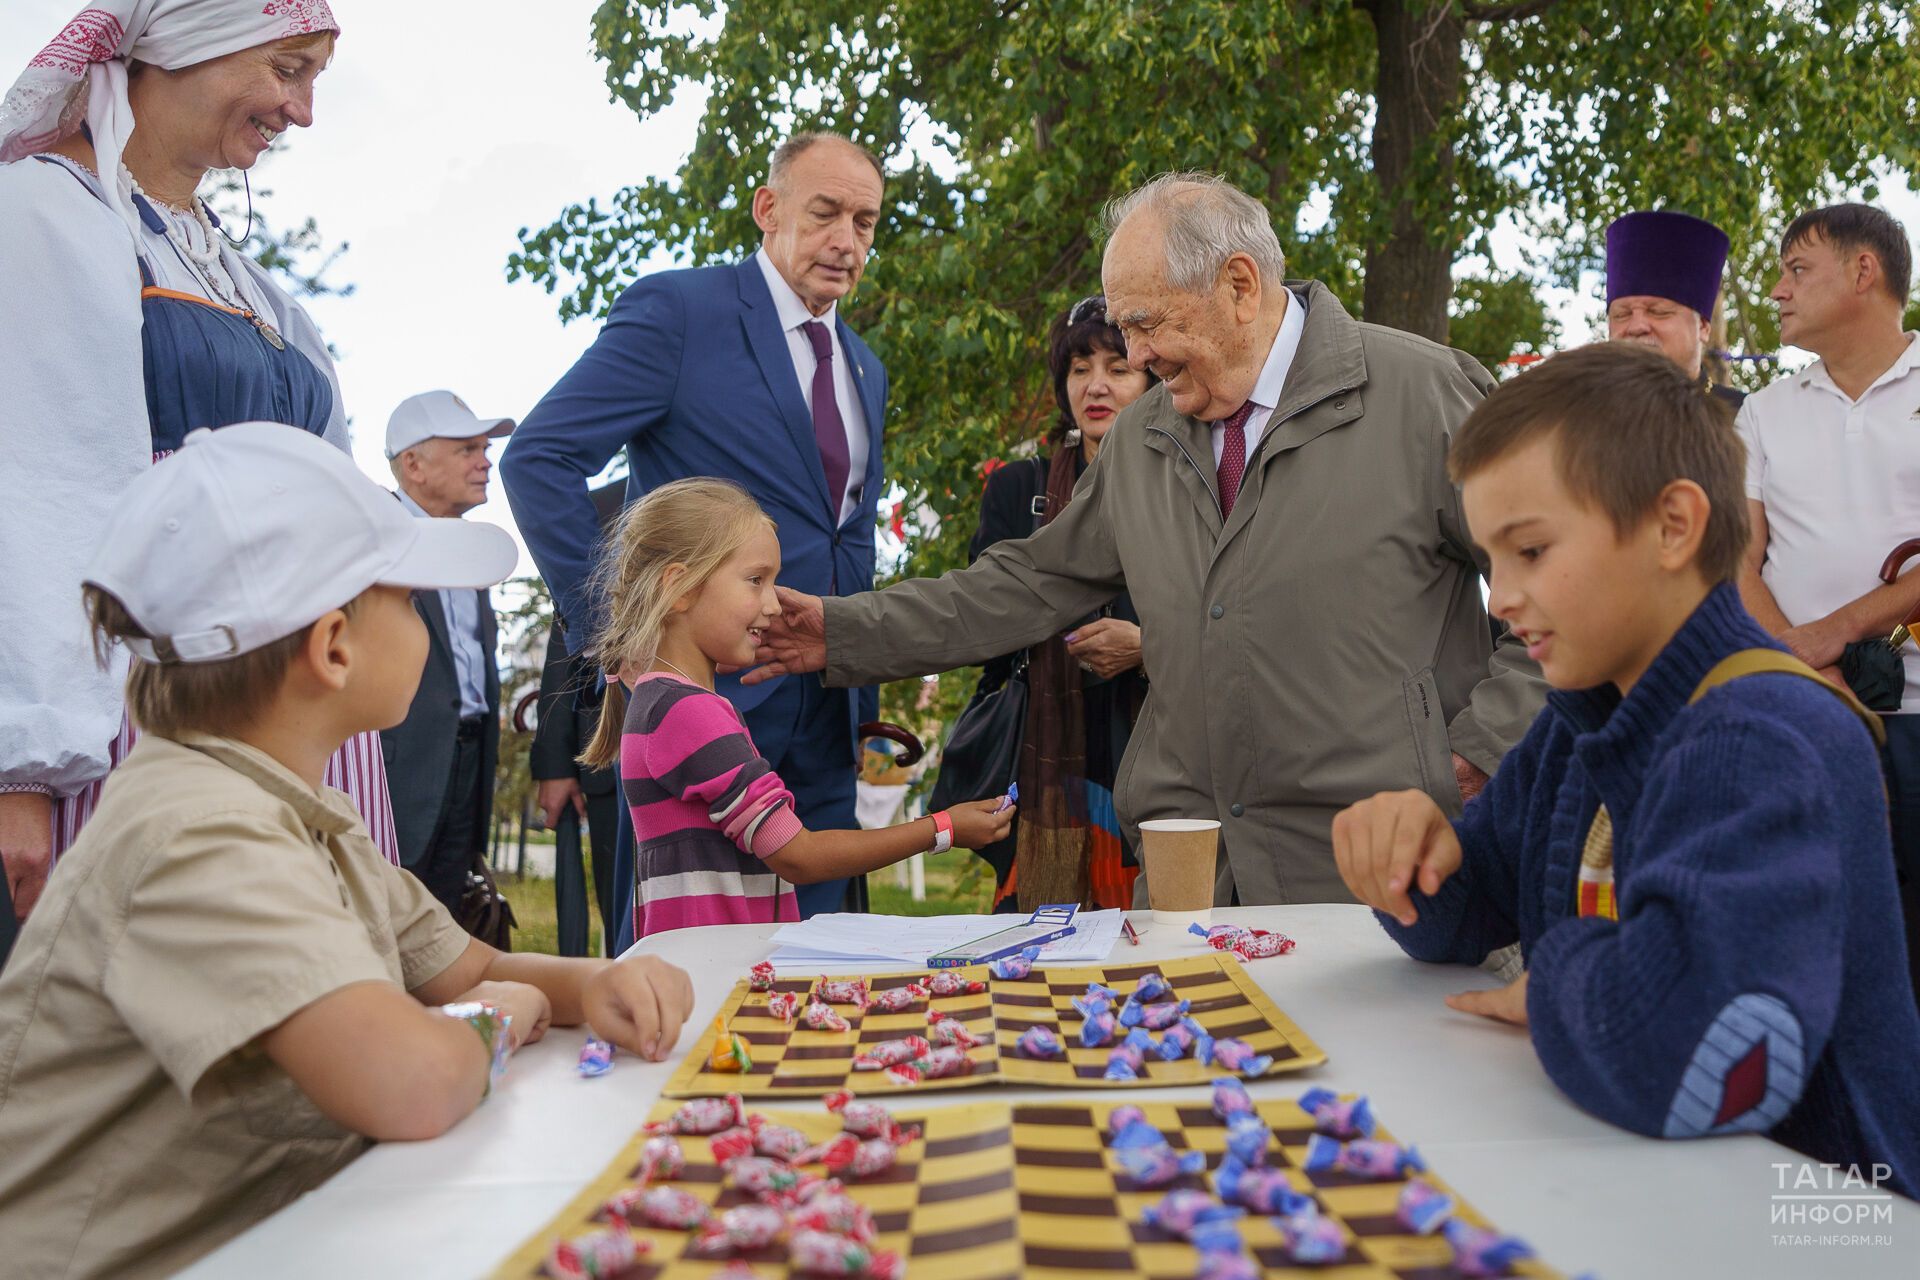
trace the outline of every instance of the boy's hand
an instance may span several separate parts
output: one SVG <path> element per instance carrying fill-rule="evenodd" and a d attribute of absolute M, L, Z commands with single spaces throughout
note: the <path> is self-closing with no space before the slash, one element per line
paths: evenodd
<path fill-rule="evenodd" d="M 651 1061 L 663 1060 L 672 1049 L 694 1004 L 690 979 L 684 971 L 653 955 L 636 955 L 609 964 L 589 978 L 581 994 L 587 1022 L 596 1036 Z"/>
<path fill-rule="evenodd" d="M 1461 863 L 1462 853 L 1457 837 L 1439 806 L 1423 791 L 1382 792 L 1339 813 L 1331 824 L 1336 865 L 1348 887 L 1363 904 L 1395 917 L 1403 926 L 1412 926 L 1418 918 L 1408 893 L 1416 882 L 1423 893 L 1432 896 Z"/>
<path fill-rule="evenodd" d="M 1018 806 L 1010 805 L 995 812 L 1001 802 L 998 798 L 955 805 L 947 810 L 953 825 L 952 838 L 953 847 L 976 850 L 1004 839 L 1008 834 Z"/>
<path fill-rule="evenodd" d="M 1523 972 L 1517 980 L 1505 987 L 1492 990 L 1474 990 L 1447 996 L 1444 1002 L 1453 1009 L 1524 1027 L 1528 1026 L 1526 998 L 1529 975 Z"/>
<path fill-rule="evenodd" d="M 543 1037 L 551 1021 L 551 1007 L 548 997 L 540 988 L 527 983 L 504 981 L 483 981 L 464 993 L 454 1002 L 479 1001 L 489 1002 L 513 1019 L 508 1029 L 510 1047 L 515 1050 L 539 1040 Z"/>

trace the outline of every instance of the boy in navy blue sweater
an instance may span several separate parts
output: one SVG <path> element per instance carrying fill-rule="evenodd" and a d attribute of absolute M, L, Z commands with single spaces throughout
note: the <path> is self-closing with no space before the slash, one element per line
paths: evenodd
<path fill-rule="evenodd" d="M 1450 996 L 1450 1006 L 1527 1027 L 1547 1075 L 1581 1107 L 1630 1131 L 1673 1138 L 1754 1131 L 1912 1197 L 1920 1190 L 1920 1022 L 1907 973 L 1880 770 L 1865 709 L 1791 660 L 1743 608 L 1734 583 L 1748 536 L 1741 447 L 1725 409 L 1657 353 L 1607 343 L 1562 354 L 1496 390 L 1462 425 L 1449 459 L 1472 530 L 1492 561 L 1490 608 L 1525 642 L 1555 691 L 1529 732 L 1455 823 L 1423 792 L 1383 793 L 1341 812 L 1332 826 L 1336 859 L 1347 884 L 1414 959 L 1469 964 L 1518 941 L 1528 971 L 1508 988 Z M 1741 661 L 1762 671 L 1726 680 L 1723 660 L 1756 649 Z"/>

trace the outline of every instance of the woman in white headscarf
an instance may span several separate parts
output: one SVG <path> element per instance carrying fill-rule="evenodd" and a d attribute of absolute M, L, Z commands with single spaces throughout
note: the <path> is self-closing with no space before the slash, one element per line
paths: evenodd
<path fill-rule="evenodd" d="M 82 568 L 124 485 L 194 430 L 252 420 L 283 422 L 349 447 L 338 387 L 324 342 L 302 308 L 228 239 L 196 192 L 210 168 L 249 169 L 287 128 L 312 125 L 314 81 L 331 57 L 338 28 L 325 0 L 103 0 L 82 12 L 31 62 L 0 103 L 0 433 L 9 461 L 0 514 L 0 855 L 19 918 L 33 906 L 51 863 L 88 818 L 101 781 L 131 742 L 121 696 L 122 668 L 100 671 L 90 651 L 79 591 Z M 392 819 L 377 734 L 350 741 L 329 766 L 327 781 L 352 795 L 377 843 L 394 858 Z"/>

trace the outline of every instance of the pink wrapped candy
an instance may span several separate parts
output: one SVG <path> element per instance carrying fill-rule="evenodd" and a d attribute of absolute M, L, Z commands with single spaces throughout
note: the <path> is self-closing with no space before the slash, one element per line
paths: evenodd
<path fill-rule="evenodd" d="M 737 1094 L 729 1094 L 722 1098 L 696 1098 L 683 1103 L 668 1120 L 646 1125 L 649 1133 L 673 1133 L 687 1135 L 707 1135 L 746 1125 L 746 1115 L 741 1097 Z"/>
<path fill-rule="evenodd" d="M 589 1033 L 580 1052 L 577 1065 L 578 1074 L 586 1078 L 594 1078 L 604 1074 L 611 1068 L 614 1050 L 611 1044 Z"/>
<path fill-rule="evenodd" d="M 802 1017 L 803 1024 L 810 1029 L 823 1031 L 844 1032 L 850 1029 L 849 1021 L 830 1005 L 817 1001 L 808 1004 Z"/>
<path fill-rule="evenodd" d="M 747 1204 L 732 1207 L 706 1223 L 688 1249 L 695 1256 L 715 1258 L 767 1247 L 780 1239 L 788 1228 L 784 1209 L 766 1204 Z"/>
<path fill-rule="evenodd" d="M 772 992 L 767 997 L 767 1008 L 770 1015 L 784 1023 L 792 1023 L 796 1017 L 801 1006 L 801 996 L 795 992 Z"/>
<path fill-rule="evenodd" d="M 857 1178 L 868 1177 L 891 1168 L 897 1161 L 899 1148 L 905 1144 L 888 1137 L 881 1137 L 862 1140 L 844 1132 L 807 1155 L 807 1162 L 820 1161 L 835 1175 Z"/>
<path fill-rule="evenodd" d="M 726 1164 L 727 1172 L 736 1188 L 766 1203 L 793 1204 L 808 1190 L 821 1181 L 818 1176 L 795 1168 L 784 1161 L 762 1156 L 749 1156 L 736 1157 Z"/>
<path fill-rule="evenodd" d="M 863 1243 L 871 1242 L 877 1236 L 877 1228 L 870 1209 L 838 1190 L 824 1190 L 811 1197 L 789 1215 L 789 1227 L 795 1231 L 806 1230 L 827 1232 Z M 838 1183 L 825 1183 L 822 1187 L 837 1187 Z"/>
<path fill-rule="evenodd" d="M 649 1138 L 642 1146 L 640 1161 L 634 1173 L 638 1185 L 644 1187 L 656 1179 L 669 1181 L 678 1177 L 685 1168 L 685 1153 L 676 1138 L 669 1134 L 660 1134 Z"/>
<path fill-rule="evenodd" d="M 915 982 L 907 985 L 872 994 L 869 1010 L 885 1013 L 903 1012 L 928 995 L 928 989 L 923 983 Z"/>
<path fill-rule="evenodd" d="M 1050 1028 L 1034 1024 L 1021 1033 L 1016 1042 L 1016 1052 L 1023 1057 L 1039 1060 L 1053 1060 L 1064 1056 L 1066 1050 L 1059 1038 Z"/>
<path fill-rule="evenodd" d="M 715 1159 L 723 1164 L 749 1154 L 757 1154 L 791 1162 L 813 1145 L 805 1134 L 790 1127 L 767 1122 L 762 1115 L 749 1115 L 747 1128 L 726 1131 L 710 1139 L 710 1148 Z"/>
<path fill-rule="evenodd" d="M 942 970 L 932 975 L 927 984 L 931 994 L 936 997 L 978 994 L 986 990 L 986 982 L 962 977 L 956 970 Z"/>
<path fill-rule="evenodd" d="M 823 1103 L 829 1111 L 840 1114 L 844 1131 L 861 1138 L 885 1137 L 898 1141 L 906 1141 L 918 1136 L 918 1127 L 900 1127 L 885 1106 L 874 1102 L 859 1100 L 851 1092 L 841 1091 L 826 1096 Z"/>
<path fill-rule="evenodd" d="M 958 1046 L 945 1046 L 933 1049 L 917 1063 L 923 1079 L 931 1079 L 970 1074 L 974 1063 L 966 1050 Z"/>
<path fill-rule="evenodd" d="M 752 966 L 750 970 L 749 984 L 750 990 L 758 992 L 772 991 L 776 976 L 775 968 L 770 961 L 762 961 Z"/>
<path fill-rule="evenodd" d="M 1250 960 L 1287 954 L 1296 947 L 1295 941 L 1283 934 L 1256 930 L 1233 941 L 1231 949 L 1241 960 Z"/>
<path fill-rule="evenodd" d="M 909 1036 L 899 1039 L 881 1042 L 867 1047 L 852 1060 L 854 1070 L 879 1070 L 915 1061 L 926 1055 L 930 1047 L 927 1039 L 917 1036 Z"/>
<path fill-rule="evenodd" d="M 790 1236 L 789 1261 L 793 1271 L 822 1276 L 854 1277 L 858 1280 L 902 1280 L 906 1273 L 899 1255 L 891 1252 L 876 1251 L 852 1239 L 818 1231 L 796 1230 Z"/>
<path fill-rule="evenodd" d="M 697 1196 L 679 1187 L 659 1186 L 644 1189 L 632 1188 L 616 1194 L 607 1204 L 608 1213 L 642 1225 L 670 1229 L 691 1230 L 704 1224 L 710 1215 L 710 1206 Z"/>
<path fill-rule="evenodd" d="M 870 996 L 865 978 L 837 979 L 822 978 L 815 984 L 813 1000 L 831 1005 L 853 1005 L 863 1010 L 870 1004 Z"/>
<path fill-rule="evenodd" d="M 936 1046 L 954 1045 L 964 1048 L 976 1047 L 987 1042 L 987 1038 L 975 1033 L 963 1023 L 955 1019 L 943 1017 L 932 1023 L 927 1038 L 930 1044 Z"/>
<path fill-rule="evenodd" d="M 556 1243 L 546 1261 L 546 1273 L 556 1280 L 608 1280 L 622 1272 L 651 1247 L 647 1241 L 634 1236 L 623 1226 Z"/>

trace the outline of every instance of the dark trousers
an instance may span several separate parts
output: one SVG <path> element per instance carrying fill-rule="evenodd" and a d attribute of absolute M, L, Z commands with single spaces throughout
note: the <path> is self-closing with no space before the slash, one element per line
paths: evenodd
<path fill-rule="evenodd" d="M 620 893 L 615 867 L 621 807 L 617 789 L 599 794 L 588 793 L 586 797 L 587 821 L 593 891 L 604 934 L 610 946 L 618 934 L 617 910 Z"/>
<path fill-rule="evenodd" d="M 482 746 L 479 734 L 463 732 L 456 745 L 447 791 L 433 835 L 416 862 L 407 867 L 450 912 L 456 909 L 464 890 L 467 874 L 475 864 L 487 836 L 487 818 L 480 813 Z"/>
<path fill-rule="evenodd" d="M 1892 840 L 1907 947 L 1907 964 L 1916 995 L 1920 999 L 1920 714 L 1894 715 L 1882 717 L 1888 738 L 1882 756 L 1889 796 Z"/>

